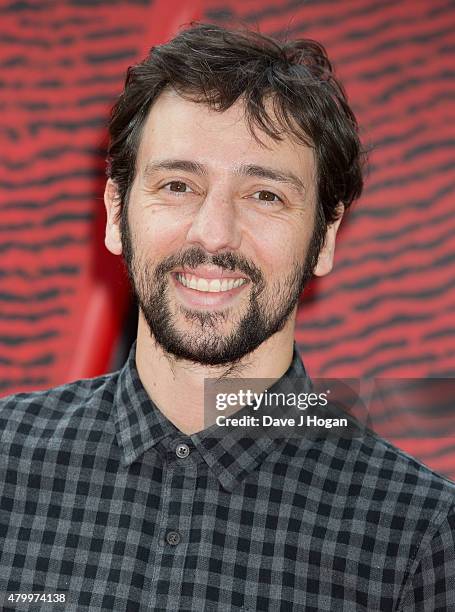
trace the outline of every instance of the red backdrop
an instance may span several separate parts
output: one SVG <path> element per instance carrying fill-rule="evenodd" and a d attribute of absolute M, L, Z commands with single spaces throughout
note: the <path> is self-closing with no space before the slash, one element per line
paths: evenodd
<path fill-rule="evenodd" d="M 455 269 L 453 197 L 454 192 L 455 90 L 454 80 L 455 12 L 453 1 L 315 0 L 220 0 L 182 1 L 44 0 L 0 3 L 0 25 L 3 43 L 0 50 L 0 142 L 0 394 L 47 387 L 80 377 L 96 375 L 112 368 L 120 330 L 125 327 L 128 300 L 123 268 L 103 247 L 104 208 L 102 201 L 107 118 L 111 106 L 122 87 L 127 66 L 144 57 L 149 47 L 170 37 L 180 25 L 194 18 L 224 24 L 249 25 L 271 35 L 317 38 L 327 47 L 359 118 L 364 142 L 370 149 L 370 171 L 364 196 L 354 207 L 341 232 L 334 273 L 314 283 L 301 302 L 296 337 L 309 373 L 315 377 L 455 377 Z M 384 431 L 391 440 L 449 476 L 455 477 L 455 420 L 452 397 L 438 414 L 402 407 L 389 415 Z"/>

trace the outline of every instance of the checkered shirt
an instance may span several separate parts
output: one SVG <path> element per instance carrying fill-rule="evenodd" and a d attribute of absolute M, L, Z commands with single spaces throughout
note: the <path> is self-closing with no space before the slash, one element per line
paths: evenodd
<path fill-rule="evenodd" d="M 71 383 L 45 391 L 16 394 L 0 401 L 0 593 L 2 610 L 229 612 L 233 611 L 310 612 L 401 611 L 455 611 L 455 485 L 368 431 L 361 437 L 274 439 L 268 436 L 244 437 L 239 427 L 223 436 L 213 435 L 213 427 L 189 436 L 182 433 L 159 411 L 145 391 L 136 370 L 134 345 L 126 364 L 119 372 Z M 66 603 L 12 603 L 8 594 L 65 593 Z M 297 351 L 285 377 L 306 375 Z"/>

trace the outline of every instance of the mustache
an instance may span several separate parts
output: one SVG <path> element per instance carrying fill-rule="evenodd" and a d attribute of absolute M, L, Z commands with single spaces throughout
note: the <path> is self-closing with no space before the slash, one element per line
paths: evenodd
<path fill-rule="evenodd" d="M 194 247 L 183 252 L 169 256 L 156 267 L 155 274 L 156 279 L 159 279 L 177 267 L 194 268 L 200 265 L 207 264 L 211 264 L 230 271 L 236 271 L 241 272 L 253 282 L 259 285 L 264 284 L 263 275 L 259 268 L 242 256 L 236 253 L 228 252 L 213 255 L 207 254 L 202 248 Z"/>

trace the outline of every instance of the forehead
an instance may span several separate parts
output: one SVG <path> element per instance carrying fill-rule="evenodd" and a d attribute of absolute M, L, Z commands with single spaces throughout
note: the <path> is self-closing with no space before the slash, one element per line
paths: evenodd
<path fill-rule="evenodd" d="M 143 127 L 137 159 L 137 169 L 140 173 L 154 159 L 183 159 L 197 162 L 214 171 L 230 171 L 242 164 L 254 164 L 275 167 L 277 171 L 291 171 L 302 177 L 308 183 L 312 183 L 315 176 L 315 166 L 313 150 L 289 135 L 283 135 L 283 140 L 277 141 L 258 129 L 256 134 L 259 138 L 254 137 L 246 120 L 244 104 L 240 99 L 227 110 L 222 112 L 211 109 L 204 103 L 199 103 L 183 98 L 171 90 L 165 90 L 153 104 Z"/>

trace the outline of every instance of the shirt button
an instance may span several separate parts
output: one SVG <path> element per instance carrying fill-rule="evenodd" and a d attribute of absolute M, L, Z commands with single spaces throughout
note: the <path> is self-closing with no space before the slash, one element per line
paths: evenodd
<path fill-rule="evenodd" d="M 189 446 L 183 443 L 181 443 L 177 445 L 176 450 L 176 454 L 178 458 L 185 458 L 189 455 L 190 451 Z"/>
<path fill-rule="evenodd" d="M 177 546 L 181 539 L 181 538 L 180 534 L 178 532 L 174 531 L 169 531 L 166 535 L 166 539 L 167 543 L 173 546 Z"/>

